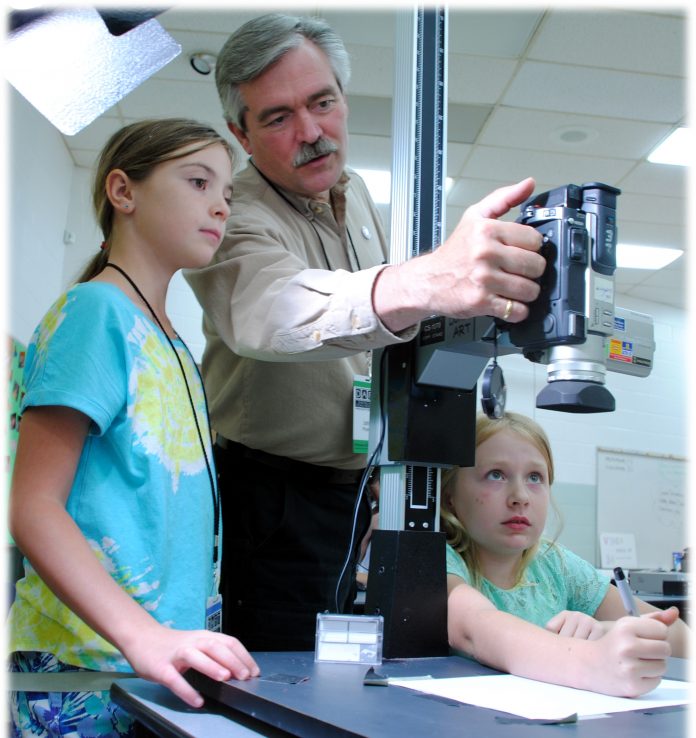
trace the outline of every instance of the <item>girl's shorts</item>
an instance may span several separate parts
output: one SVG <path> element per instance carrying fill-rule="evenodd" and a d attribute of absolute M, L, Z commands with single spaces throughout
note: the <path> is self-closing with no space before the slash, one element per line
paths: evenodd
<path fill-rule="evenodd" d="M 10 692 L 11 738 L 134 738 L 133 719 L 121 708 L 110 700 L 109 690 L 97 692 Z M 85 671 L 87 670 L 60 662 L 52 654 L 39 652 L 16 652 L 10 655 L 9 672 L 54 672 Z"/>

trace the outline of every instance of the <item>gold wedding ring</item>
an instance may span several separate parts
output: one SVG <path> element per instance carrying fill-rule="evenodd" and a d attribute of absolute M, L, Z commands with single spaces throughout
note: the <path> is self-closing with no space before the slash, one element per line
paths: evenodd
<path fill-rule="evenodd" d="M 513 301 L 510 299 L 508 299 L 506 305 L 504 313 L 502 317 L 502 320 L 507 321 L 511 314 L 513 306 Z"/>

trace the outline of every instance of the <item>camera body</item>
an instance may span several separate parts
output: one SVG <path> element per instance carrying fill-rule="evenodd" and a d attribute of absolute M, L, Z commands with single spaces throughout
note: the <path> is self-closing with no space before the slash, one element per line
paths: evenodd
<path fill-rule="evenodd" d="M 521 323 L 507 325 L 510 342 L 520 348 L 527 359 L 538 362 L 542 357 L 541 352 L 555 346 L 579 345 L 585 343 L 588 333 L 611 335 L 614 329 L 614 274 L 616 267 L 616 203 L 620 190 L 605 184 L 592 182 L 581 186 L 570 184 L 534 196 L 521 205 L 517 222 L 531 226 L 540 232 L 543 238 L 542 253 L 547 261 L 547 267 L 540 280 L 541 292 L 529 308 L 529 317 Z"/>
<path fill-rule="evenodd" d="M 615 399 L 604 385 L 607 367 L 613 360 L 614 334 L 619 330 L 625 336 L 626 320 L 617 314 L 615 303 L 614 275 L 616 268 L 617 224 L 616 212 L 619 189 L 602 183 L 590 182 L 580 186 L 568 184 L 532 197 L 521 205 L 517 222 L 531 226 L 540 232 L 543 238 L 542 252 L 547 261 L 547 267 L 540 280 L 540 295 L 530 306 L 530 316 L 520 324 L 507 324 L 505 328 L 510 341 L 531 361 L 547 365 L 547 385 L 537 396 L 537 408 L 577 413 L 607 412 L 615 409 Z M 654 344 L 650 324 L 650 334 L 641 344 L 640 352 L 633 353 L 634 342 L 627 336 L 627 363 L 636 364 L 636 373 L 649 372 Z M 629 332 L 634 322 L 629 320 Z M 628 371 L 628 366 L 616 370 Z M 642 331 L 642 322 L 636 325 Z"/>

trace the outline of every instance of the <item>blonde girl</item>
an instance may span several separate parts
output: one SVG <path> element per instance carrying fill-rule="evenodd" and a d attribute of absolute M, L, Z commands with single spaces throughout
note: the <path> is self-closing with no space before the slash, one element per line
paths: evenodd
<path fill-rule="evenodd" d="M 640 617 L 627 617 L 618 591 L 594 567 L 564 547 L 542 537 L 550 505 L 554 468 L 549 440 L 541 427 L 528 417 L 510 412 L 494 421 L 482 415 L 477 419 L 475 467 L 450 469 L 442 478 L 442 527 L 447 535 L 448 630 L 451 647 L 501 671 L 544 681 L 621 696 L 637 696 L 655 688 L 666 670 L 666 660 L 669 655 L 685 656 L 688 632 L 675 607 L 663 612 L 639 600 Z"/>

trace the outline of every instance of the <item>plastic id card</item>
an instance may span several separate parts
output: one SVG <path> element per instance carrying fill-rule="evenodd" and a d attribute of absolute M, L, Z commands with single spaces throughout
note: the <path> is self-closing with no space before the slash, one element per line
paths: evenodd
<path fill-rule="evenodd" d="M 384 621 L 382 615 L 355 615 L 323 614 L 317 614 L 315 662 L 382 664 L 382 650 Z"/>
<path fill-rule="evenodd" d="M 355 375 L 353 379 L 353 453 L 367 453 L 369 436 L 370 424 L 371 380 L 369 376 L 361 375 Z"/>

